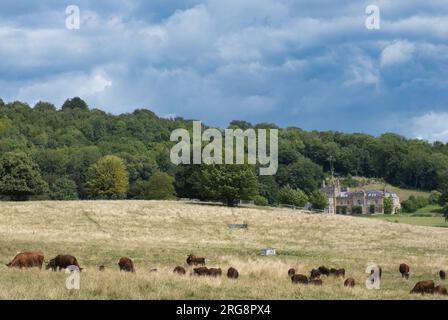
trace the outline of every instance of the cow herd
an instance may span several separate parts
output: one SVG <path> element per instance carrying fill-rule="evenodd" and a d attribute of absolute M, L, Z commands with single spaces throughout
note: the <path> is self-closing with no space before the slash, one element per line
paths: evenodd
<path fill-rule="evenodd" d="M 302 274 L 298 274 L 294 268 L 289 269 L 287 273 L 293 284 L 307 284 L 322 286 L 324 277 L 344 278 L 344 287 L 355 287 L 355 279 L 351 277 L 346 278 L 346 270 L 343 268 L 328 268 L 324 265 L 310 271 L 309 276 Z M 21 268 L 39 267 L 41 269 L 44 263 L 44 255 L 40 252 L 20 252 L 7 265 L 8 267 Z M 186 260 L 187 266 L 194 266 L 193 270 L 190 274 L 196 276 L 204 276 L 217 277 L 222 276 L 222 268 L 209 268 L 205 266 L 205 258 L 189 254 Z M 436 285 L 433 280 L 418 281 L 409 293 L 432 294 L 448 295 L 446 287 L 442 285 Z M 76 266 L 80 271 L 82 270 L 75 256 L 69 255 L 59 255 L 48 261 L 46 268 L 54 271 L 64 269 L 70 266 Z M 118 262 L 119 271 L 131 272 L 135 272 L 133 260 L 127 257 L 121 257 Z M 407 264 L 403 263 L 399 265 L 398 270 L 402 277 L 409 280 L 410 274 L 410 268 Z M 239 273 L 237 269 L 230 267 L 227 271 L 227 277 L 230 279 L 238 279 Z M 185 268 L 181 266 L 176 266 L 172 272 L 176 274 L 183 275 L 187 273 Z M 446 279 L 446 274 L 444 270 L 439 270 L 439 277 L 442 281 Z M 383 269 L 378 266 L 379 276 L 381 278 Z M 98 268 L 100 272 L 105 270 L 105 266 L 102 265 Z M 158 269 L 151 269 L 152 272 Z"/>
<path fill-rule="evenodd" d="M 311 269 L 309 276 L 302 274 L 297 274 L 294 268 L 288 269 L 288 274 L 293 284 L 309 284 L 321 286 L 323 283 L 322 278 L 332 276 L 338 278 L 340 277 L 345 278 L 345 269 L 343 268 L 338 269 L 334 268 L 328 268 L 324 266 L 321 266 L 316 269 Z M 446 287 L 442 285 L 438 285 L 436 286 L 433 280 L 418 281 L 410 292 L 411 293 L 448 295 Z M 398 270 L 402 277 L 402 278 L 409 279 L 410 273 L 410 268 L 407 264 L 403 263 L 399 265 Z M 344 287 L 355 287 L 355 278 L 349 277 L 344 280 Z M 439 276 L 441 280 L 445 280 L 446 274 L 444 270 L 439 270 Z M 382 267 L 378 266 L 379 276 L 381 279 L 382 275 Z M 373 274 L 373 269 L 370 274 Z"/>

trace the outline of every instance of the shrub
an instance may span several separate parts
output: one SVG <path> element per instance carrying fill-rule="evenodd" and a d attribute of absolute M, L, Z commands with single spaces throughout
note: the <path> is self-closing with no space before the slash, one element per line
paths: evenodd
<path fill-rule="evenodd" d="M 363 211 L 361 206 L 355 206 L 353 207 L 352 208 L 352 214 L 362 214 L 362 210 Z"/>
<path fill-rule="evenodd" d="M 309 197 L 309 201 L 311 204 L 313 209 L 323 210 L 324 209 L 328 206 L 328 200 L 326 196 L 319 190 L 316 190 L 312 192 Z"/>
<path fill-rule="evenodd" d="M 307 202 L 308 202 L 308 198 L 307 196 L 302 190 L 298 189 L 293 189 L 288 186 L 282 188 L 279 193 L 279 197 L 281 205 L 282 204 L 293 205 L 299 207 L 304 207 Z"/>
<path fill-rule="evenodd" d="M 385 198 L 384 199 L 384 203 L 383 201 L 384 209 L 384 214 L 392 214 L 393 206 L 393 200 L 387 197 Z"/>
<path fill-rule="evenodd" d="M 268 200 L 264 197 L 260 195 L 256 195 L 258 196 L 255 196 L 253 200 L 254 200 L 254 204 L 258 206 L 268 206 Z"/>
<path fill-rule="evenodd" d="M 54 184 L 50 187 L 50 199 L 55 200 L 74 200 L 78 199 L 77 188 L 76 184 L 73 180 L 66 178 L 61 178 L 56 180 Z"/>

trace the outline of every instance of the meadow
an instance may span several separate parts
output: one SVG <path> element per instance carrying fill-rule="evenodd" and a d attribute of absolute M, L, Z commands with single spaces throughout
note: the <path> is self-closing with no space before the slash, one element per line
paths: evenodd
<path fill-rule="evenodd" d="M 58 202 L 0 202 L 0 299 L 446 299 L 448 297 L 412 295 L 408 293 L 417 281 L 429 279 L 447 285 L 438 279 L 437 273 L 441 269 L 448 270 L 448 229 L 414 225 L 357 217 L 314 214 L 287 209 L 257 208 L 234 208 L 169 201 L 80 201 Z M 65 285 L 66 273 L 35 269 L 25 270 L 10 269 L 5 266 L 18 251 L 41 250 L 47 260 L 58 254 L 71 254 L 77 257 L 82 268 L 80 290 L 66 290 Z M 323 286 L 293 285 L 287 275 L 288 268 L 294 267 L 301 274 L 321 265 L 344 268 L 348 277 L 356 278 L 356 288 L 344 288 L 342 278 L 323 278 Z M 186 266 L 185 257 L 191 253 L 206 257 L 208 267 L 221 267 L 225 272 L 231 265 L 239 270 L 240 278 L 236 280 L 222 278 L 200 278 L 188 275 L 192 269 L 188 267 L 186 276 L 174 275 L 171 270 L 178 265 Z M 364 287 L 366 266 L 375 262 L 383 267 L 381 290 L 369 290 Z M 133 258 L 136 268 L 136 274 L 118 272 L 117 261 L 122 255 Z M 401 279 L 397 266 L 403 261 L 411 266 L 410 280 Z M 277 251 L 277 256 L 259 256 L 259 249 L 273 246 Z M 229 223 L 248 223 L 248 229 L 228 229 Z M 106 272 L 98 271 L 98 265 L 106 265 Z M 158 272 L 149 272 L 155 268 Z"/>

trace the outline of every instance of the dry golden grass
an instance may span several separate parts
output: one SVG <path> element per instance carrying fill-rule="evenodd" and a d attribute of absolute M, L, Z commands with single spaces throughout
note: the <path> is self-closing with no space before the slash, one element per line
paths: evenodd
<path fill-rule="evenodd" d="M 415 226 L 347 216 L 334 216 L 310 214 L 284 209 L 229 208 L 225 207 L 157 201 L 76 201 L 70 202 L 30 202 L 22 203 L 0 202 L 0 299 L 445 299 L 438 296 L 409 295 L 409 292 L 417 280 L 432 279 L 439 283 L 437 273 L 441 268 L 448 269 L 448 229 Z M 41 250 L 47 260 L 58 254 L 74 254 L 85 269 L 81 274 L 81 288 L 78 292 L 65 289 L 65 273 L 42 270 L 13 270 L 5 266 L 17 252 L 27 250 Z M 343 279 L 324 278 L 322 287 L 292 285 L 286 271 L 292 266 L 301 274 L 321 265 L 346 268 L 347 276 L 354 277 L 358 284 L 354 289 L 343 288 Z M 174 275 L 171 270 L 177 265 L 184 265 L 188 253 L 206 256 L 208 267 L 221 267 L 225 272 L 231 265 L 239 270 L 240 278 L 235 281 L 224 277 L 216 279 Z M 364 286 L 366 266 L 370 263 L 378 263 L 384 268 L 380 291 L 367 290 Z M 120 256 L 129 256 L 134 260 L 137 272 L 133 274 L 120 273 L 116 264 Z M 398 273 L 398 264 L 406 261 L 411 267 L 411 280 L 403 280 Z M 258 255 L 260 248 L 277 247 L 277 256 L 262 257 Z M 230 230 L 227 223 L 248 223 L 248 230 Z M 97 271 L 98 265 L 106 265 L 106 272 Z M 158 272 L 150 273 L 151 268 L 157 268 Z"/>

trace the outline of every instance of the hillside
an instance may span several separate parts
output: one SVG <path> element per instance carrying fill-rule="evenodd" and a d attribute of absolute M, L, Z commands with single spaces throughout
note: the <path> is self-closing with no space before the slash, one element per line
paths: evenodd
<path fill-rule="evenodd" d="M 421 227 L 347 216 L 331 216 L 303 213 L 286 209 L 267 209 L 235 208 L 174 202 L 140 201 L 88 201 L 54 202 L 0 202 L 0 299 L 185 299 L 377 299 L 424 299 L 441 297 L 424 297 L 408 294 L 417 280 L 435 279 L 440 268 L 448 269 L 448 230 L 444 228 Z M 23 250 L 41 250 L 47 259 L 59 254 L 69 253 L 76 256 L 84 270 L 81 275 L 81 291 L 69 293 L 64 286 L 66 275 L 62 272 L 31 270 L 10 270 L 5 265 L 17 252 Z M 354 277 L 359 285 L 353 289 L 343 288 L 342 279 L 325 279 L 322 287 L 292 285 L 287 276 L 287 270 L 294 266 L 298 272 L 305 273 L 321 265 L 344 267 L 348 276 Z M 185 258 L 190 253 L 206 256 L 208 267 L 219 266 L 226 270 L 231 265 L 240 271 L 240 279 L 233 281 L 226 278 L 210 279 L 174 275 L 171 271 L 177 265 L 185 265 Z M 367 263 L 379 263 L 383 269 L 382 288 L 378 291 L 368 291 L 363 284 L 368 274 L 364 273 Z M 136 265 L 136 274 L 119 273 L 116 262 L 121 255 L 133 258 Z M 402 261 L 411 265 L 411 278 L 407 281 L 399 277 L 398 266 Z M 261 257 L 258 250 L 269 246 L 277 248 L 278 256 Z M 227 223 L 248 223 L 248 230 L 229 230 Z M 103 264 L 108 269 L 103 273 L 97 271 L 97 267 Z M 158 268 L 157 272 L 149 273 L 150 268 Z"/>

